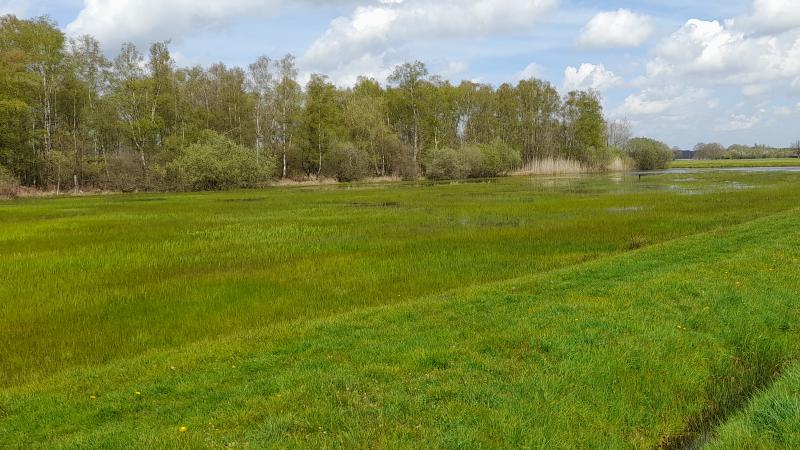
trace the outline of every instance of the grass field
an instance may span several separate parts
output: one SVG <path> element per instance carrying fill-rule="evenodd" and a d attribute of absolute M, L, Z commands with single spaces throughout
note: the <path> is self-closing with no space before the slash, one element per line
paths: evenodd
<path fill-rule="evenodd" d="M 799 263 L 800 253 L 800 174 L 705 173 L 646 177 L 513 178 L 484 183 L 359 185 L 186 195 L 143 195 L 23 200 L 0 205 L 0 447 L 397 447 L 680 447 L 717 423 L 733 416 L 708 443 L 726 448 L 722 439 L 747 428 L 747 401 L 758 389 L 767 388 L 800 353 Z M 790 373 L 771 388 L 796 386 Z"/>
<path fill-rule="evenodd" d="M 671 168 L 726 168 L 749 167 L 800 167 L 800 158 L 778 158 L 774 159 L 746 159 L 740 160 L 734 159 L 712 160 L 676 160 L 671 163 Z"/>

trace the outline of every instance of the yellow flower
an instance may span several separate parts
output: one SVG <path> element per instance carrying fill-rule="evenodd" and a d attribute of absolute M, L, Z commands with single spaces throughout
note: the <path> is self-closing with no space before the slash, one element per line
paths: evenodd
<path fill-rule="evenodd" d="M 184 433 L 188 431 L 188 427 L 186 426 L 182 426 L 179 428 L 179 432 Z"/>
<path fill-rule="evenodd" d="M 97 397 L 95 395 L 91 395 L 90 398 L 90 399 L 95 400 Z"/>
<path fill-rule="evenodd" d="M 133 393 L 137 396 L 140 396 L 141 394 L 141 392 L 140 391 L 136 391 Z"/>

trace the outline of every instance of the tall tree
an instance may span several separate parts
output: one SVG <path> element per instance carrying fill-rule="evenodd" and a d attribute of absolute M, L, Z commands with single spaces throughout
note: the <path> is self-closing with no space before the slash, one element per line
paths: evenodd
<path fill-rule="evenodd" d="M 278 81 L 275 91 L 274 114 L 275 132 L 277 144 L 281 157 L 282 166 L 281 173 L 282 178 L 286 178 L 288 174 L 287 156 L 294 142 L 293 141 L 301 113 L 302 95 L 301 88 L 297 81 L 297 72 L 294 55 L 288 54 L 276 62 Z"/>
<path fill-rule="evenodd" d="M 387 80 L 398 88 L 399 101 L 395 103 L 395 109 L 400 126 L 406 129 L 413 147 L 413 162 L 417 162 L 421 147 L 420 126 L 420 108 L 419 101 L 421 87 L 429 73 L 425 64 L 419 61 L 412 63 L 407 63 L 397 66 Z"/>
<path fill-rule="evenodd" d="M 569 93 L 565 102 L 563 111 L 564 127 L 564 143 L 566 156 L 572 159 L 587 162 L 590 156 L 588 152 L 591 149 L 600 149 L 605 146 L 606 138 L 606 125 L 603 115 L 602 105 L 599 94 L 593 91 L 586 92 L 574 91 Z"/>
<path fill-rule="evenodd" d="M 257 96 L 254 111 L 254 115 L 256 134 L 255 145 L 257 158 L 259 158 L 265 143 L 272 136 L 267 136 L 270 129 L 269 125 L 272 119 L 272 105 L 275 95 L 275 77 L 272 70 L 272 62 L 270 58 L 265 56 L 261 56 L 253 63 L 249 65 L 249 82 L 250 90 Z"/>
<path fill-rule="evenodd" d="M 320 176 L 322 172 L 324 155 L 333 145 L 336 141 L 339 133 L 338 129 L 341 121 L 336 89 L 324 75 L 312 74 L 306 88 L 305 108 L 303 117 L 304 137 L 308 147 L 316 150 L 317 161 L 316 174 Z M 300 163 L 305 166 L 306 173 L 311 172 L 308 163 L 308 158 L 304 158 Z"/>

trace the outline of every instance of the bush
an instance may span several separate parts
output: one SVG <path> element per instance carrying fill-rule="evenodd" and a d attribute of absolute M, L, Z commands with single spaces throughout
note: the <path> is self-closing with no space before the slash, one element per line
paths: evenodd
<path fill-rule="evenodd" d="M 741 145 L 731 145 L 728 149 L 724 158 L 731 159 L 751 159 L 774 158 L 785 158 L 792 157 L 795 152 L 791 149 L 783 149 L 768 147 L 761 145 L 757 145 L 752 147 Z"/>
<path fill-rule="evenodd" d="M 19 180 L 8 170 L 4 167 L 0 165 L 0 198 L 4 197 L 7 198 L 14 198 L 17 196 L 19 185 Z"/>
<path fill-rule="evenodd" d="M 633 159 L 637 169 L 642 170 L 652 170 L 663 169 L 667 167 L 674 157 L 672 150 L 665 144 L 657 140 L 646 138 L 636 138 L 629 141 L 628 152 L 629 156 Z"/>
<path fill-rule="evenodd" d="M 275 159 L 272 155 L 262 154 L 258 158 L 254 150 L 237 144 L 226 137 L 207 129 L 200 135 L 199 142 L 189 146 L 179 153 L 175 159 L 167 165 L 167 175 L 178 189 L 203 190 L 219 190 L 232 188 L 253 187 L 270 179 L 276 167 Z"/>
<path fill-rule="evenodd" d="M 694 159 L 712 160 L 723 159 L 727 157 L 727 150 L 720 143 L 699 143 L 694 148 Z"/>
<path fill-rule="evenodd" d="M 522 164 L 520 152 L 504 142 L 498 141 L 489 144 L 466 147 L 464 149 L 466 164 L 469 169 L 469 176 L 474 177 L 493 177 L 506 175 L 515 169 L 519 168 Z"/>
<path fill-rule="evenodd" d="M 588 168 L 604 172 L 609 170 L 615 158 L 619 156 L 619 150 L 605 146 L 599 147 L 591 147 L 586 150 L 586 159 L 584 163 Z"/>
<path fill-rule="evenodd" d="M 342 182 L 354 181 L 362 179 L 370 175 L 370 163 L 369 158 L 366 152 L 362 151 L 350 143 L 340 143 L 335 145 L 329 154 L 327 164 L 323 166 L 323 171 L 326 175 L 331 176 Z"/>
<path fill-rule="evenodd" d="M 463 157 L 457 150 L 447 147 L 436 149 L 430 149 L 424 159 L 425 173 L 426 177 L 433 180 L 458 179 L 466 177 L 470 172 Z"/>
<path fill-rule="evenodd" d="M 398 138 L 392 137 L 383 143 L 388 160 L 390 172 L 394 175 L 398 176 L 407 181 L 416 180 L 419 176 L 419 167 L 413 158 L 413 148 L 401 142 Z"/>

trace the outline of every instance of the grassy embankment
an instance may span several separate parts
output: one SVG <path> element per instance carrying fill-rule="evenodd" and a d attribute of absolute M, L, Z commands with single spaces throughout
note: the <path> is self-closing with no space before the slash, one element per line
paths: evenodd
<path fill-rule="evenodd" d="M 3 389 L 0 393 L 0 445 L 111 446 L 309 445 L 386 446 L 425 442 L 437 446 L 572 446 L 590 443 L 645 447 L 666 443 L 739 406 L 754 388 L 765 385 L 800 351 L 797 262 L 800 251 L 800 224 L 794 202 L 800 189 L 795 174 L 705 174 L 694 178 L 654 177 L 641 183 L 625 179 L 504 180 L 488 184 L 299 189 L 219 194 L 32 200 L 0 205 L 0 248 L 4 279 L 0 286 Z M 631 248 L 696 234 L 690 237 L 627 254 Z"/>
<path fill-rule="evenodd" d="M 671 163 L 671 168 L 731 168 L 754 167 L 800 167 L 800 158 L 778 158 L 774 159 L 744 159 L 740 160 L 734 159 L 712 160 L 676 160 Z"/>

